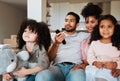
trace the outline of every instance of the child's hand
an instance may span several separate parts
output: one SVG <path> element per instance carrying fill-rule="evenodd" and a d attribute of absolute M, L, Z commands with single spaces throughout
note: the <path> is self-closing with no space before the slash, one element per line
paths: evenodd
<path fill-rule="evenodd" d="M 98 68 L 103 68 L 103 62 L 100 62 L 96 61 L 92 64 Z"/>
<path fill-rule="evenodd" d="M 23 67 L 21 69 L 15 72 L 15 75 L 19 77 L 23 77 L 27 75 L 26 73 L 26 69 L 27 68 Z"/>
<path fill-rule="evenodd" d="M 5 79 L 5 81 L 10 81 L 13 77 L 14 76 L 10 73 L 5 74 L 3 75 L 3 79 Z"/>
<path fill-rule="evenodd" d="M 117 63 L 115 62 L 104 62 L 104 68 L 111 69 L 109 70 L 116 69 L 117 65 Z"/>
<path fill-rule="evenodd" d="M 120 76 L 120 69 L 113 69 L 111 72 L 113 77 L 117 77 Z"/>

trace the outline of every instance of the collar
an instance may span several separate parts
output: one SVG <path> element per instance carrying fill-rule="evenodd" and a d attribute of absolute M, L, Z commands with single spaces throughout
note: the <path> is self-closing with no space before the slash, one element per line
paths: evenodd
<path fill-rule="evenodd" d="M 72 37 L 77 36 L 77 32 L 75 32 L 75 33 L 70 35 L 65 32 L 65 36 L 67 37 L 68 36 Z"/>

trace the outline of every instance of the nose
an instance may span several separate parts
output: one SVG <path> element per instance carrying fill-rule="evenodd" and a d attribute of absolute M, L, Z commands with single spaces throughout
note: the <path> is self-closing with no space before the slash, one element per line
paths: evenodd
<path fill-rule="evenodd" d="M 108 29 L 108 27 L 105 27 L 104 30 L 107 31 Z"/>

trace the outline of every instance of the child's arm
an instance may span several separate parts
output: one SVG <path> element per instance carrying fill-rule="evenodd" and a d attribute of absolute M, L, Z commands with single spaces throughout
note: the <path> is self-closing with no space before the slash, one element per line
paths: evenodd
<path fill-rule="evenodd" d="M 93 65 L 96 66 L 98 68 L 103 68 L 103 62 L 95 61 L 94 60 Z"/>
<path fill-rule="evenodd" d="M 27 75 L 36 73 L 44 69 L 42 68 L 44 67 L 35 66 L 37 67 L 27 69 L 23 67 L 18 71 L 15 72 L 15 76 L 16 75 L 19 77 L 23 77 Z"/>
<path fill-rule="evenodd" d="M 110 70 L 115 69 L 117 68 L 117 63 L 115 62 L 104 62 L 104 66 L 103 67 L 108 69 L 112 69 Z"/>

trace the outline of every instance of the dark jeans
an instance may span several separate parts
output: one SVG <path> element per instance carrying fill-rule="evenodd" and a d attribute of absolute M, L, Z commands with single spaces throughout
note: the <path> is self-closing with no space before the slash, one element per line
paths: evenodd
<path fill-rule="evenodd" d="M 37 75 L 29 75 L 27 79 L 25 80 L 28 81 L 35 81 L 35 76 Z"/>
<path fill-rule="evenodd" d="M 29 75 L 26 80 L 27 81 L 35 81 L 35 75 Z M 13 81 L 17 81 L 15 78 Z"/>

